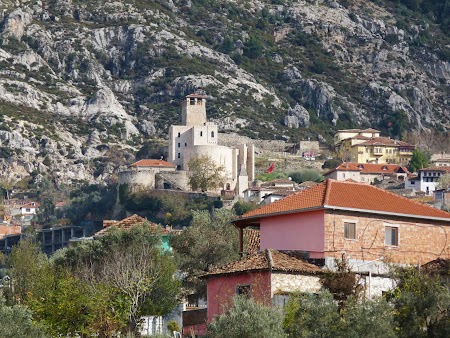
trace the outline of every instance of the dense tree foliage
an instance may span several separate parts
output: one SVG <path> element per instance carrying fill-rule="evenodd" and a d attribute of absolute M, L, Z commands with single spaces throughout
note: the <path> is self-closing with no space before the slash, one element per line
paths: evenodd
<path fill-rule="evenodd" d="M 215 211 L 212 215 L 206 211 L 197 211 L 193 212 L 193 218 L 190 226 L 183 231 L 183 233 L 172 238 L 171 244 L 177 256 L 179 264 L 179 268 L 183 273 L 183 281 L 184 293 L 191 296 L 195 300 L 206 296 L 206 282 L 198 278 L 202 273 L 207 272 L 210 268 L 228 263 L 239 258 L 238 253 L 238 236 L 237 231 L 230 222 L 234 214 L 227 210 L 221 209 Z"/>
<path fill-rule="evenodd" d="M 321 182 L 324 178 L 321 174 L 321 173 L 315 170 L 311 169 L 304 169 L 302 170 L 289 173 L 288 177 L 291 177 L 294 182 L 298 183 L 302 183 L 308 181 L 317 182 Z"/>
<path fill-rule="evenodd" d="M 208 337 L 213 338 L 259 338 L 263 337 L 278 338 L 285 338 L 286 336 L 283 330 L 282 323 L 282 312 L 276 308 L 262 305 L 248 298 L 236 296 L 233 301 L 233 306 L 224 313 L 216 317 L 208 326 Z"/>
<path fill-rule="evenodd" d="M 224 167 L 218 165 L 207 155 L 191 158 L 188 163 L 189 171 L 189 184 L 192 190 L 197 191 L 199 190 L 204 192 L 210 190 L 214 190 L 221 187 L 225 183 L 224 172 Z"/>
<path fill-rule="evenodd" d="M 340 310 L 338 305 L 334 299 L 332 294 L 327 291 L 323 291 L 316 294 L 306 293 L 293 295 L 285 308 L 284 328 L 290 337 L 301 338 L 335 338 L 339 337 L 344 338 L 352 337 L 359 338 L 364 337 L 368 338 L 387 337 L 392 338 L 396 337 L 392 317 L 392 310 L 384 299 L 372 300 L 366 300 L 361 302 L 354 298 L 348 300 L 344 309 Z"/>
<path fill-rule="evenodd" d="M 413 154 L 411 160 L 409 164 L 409 169 L 411 172 L 415 172 L 420 169 L 427 168 L 428 166 L 429 158 L 426 153 L 417 148 L 413 151 Z"/>
<path fill-rule="evenodd" d="M 413 267 L 412 268 L 402 269 L 397 271 L 396 276 L 398 283 L 396 288 L 388 294 L 388 299 L 394 306 L 395 310 L 395 314 L 394 318 L 398 327 L 398 337 L 401 338 L 413 337 L 418 338 L 439 338 L 450 337 L 450 287 L 448 269 L 444 272 L 444 276 L 438 275 L 431 276 Z"/>
<path fill-rule="evenodd" d="M 46 337 L 41 328 L 40 328 L 32 321 L 32 314 L 30 310 L 24 307 L 19 305 L 7 306 L 1 292 L 0 294 L 0 337 L 5 338 L 42 338 Z"/>
<path fill-rule="evenodd" d="M 81 242 L 78 246 L 58 251 L 51 260 L 41 253 L 37 245 L 29 240 L 21 241 L 11 254 L 10 260 L 14 294 L 12 298 L 30 307 L 37 319 L 44 324 L 47 332 L 53 336 L 72 336 L 78 334 L 83 337 L 97 334 L 101 337 L 109 337 L 122 331 L 135 332 L 141 315 L 162 315 L 168 313 L 176 304 L 176 299 L 179 289 L 179 283 L 175 276 L 176 268 L 174 259 L 170 254 L 163 251 L 159 232 L 146 226 L 135 226 L 128 230 L 120 230 L 113 228 L 97 240 Z"/>

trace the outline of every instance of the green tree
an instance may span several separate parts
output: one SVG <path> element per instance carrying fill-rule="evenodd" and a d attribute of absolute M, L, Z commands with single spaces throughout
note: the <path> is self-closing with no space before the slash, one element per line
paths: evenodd
<path fill-rule="evenodd" d="M 437 184 L 437 189 L 450 189 L 450 174 L 444 174 L 438 179 Z"/>
<path fill-rule="evenodd" d="M 192 190 L 196 191 L 200 190 L 204 192 L 212 189 L 213 190 L 223 186 L 225 180 L 223 172 L 225 168 L 216 164 L 212 159 L 212 158 L 206 155 L 202 155 L 202 156 L 191 158 L 188 163 L 189 171 L 189 184 Z"/>
<path fill-rule="evenodd" d="M 265 306 L 245 297 L 236 296 L 233 300 L 233 304 L 231 308 L 221 315 L 215 317 L 213 321 L 208 326 L 208 337 L 213 338 L 259 338 L 263 337 L 280 338 L 286 337 L 282 325 L 282 315 L 280 309 Z"/>
<path fill-rule="evenodd" d="M 259 38 L 255 36 L 251 36 L 249 40 L 244 44 L 243 53 L 243 55 L 251 59 L 255 59 L 259 58 L 262 54 L 264 49 L 262 44 Z"/>
<path fill-rule="evenodd" d="M 221 209 L 215 211 L 212 217 L 208 211 L 194 211 L 192 221 L 190 225 L 182 234 L 171 238 L 171 244 L 176 254 L 179 268 L 183 273 L 183 277 L 182 281 L 184 293 L 191 296 L 196 300 L 202 297 L 206 296 L 206 285 L 204 280 L 197 278 L 202 274 L 209 271 L 210 268 L 228 263 L 239 258 L 238 251 L 238 234 L 236 229 L 230 223 L 233 215 L 229 210 Z"/>
<path fill-rule="evenodd" d="M 318 171 L 311 169 L 306 169 L 298 171 L 292 172 L 289 175 L 292 179 L 294 181 L 297 183 L 302 183 L 307 181 L 318 182 L 319 182 L 323 181 L 324 177 Z"/>
<path fill-rule="evenodd" d="M 26 302 L 30 296 L 37 296 L 43 293 L 52 285 L 53 275 L 50 264 L 46 255 L 42 252 L 38 243 L 29 238 L 27 239 L 22 239 L 17 246 L 14 246 L 8 259 L 10 267 L 10 271 L 9 271 L 14 287 L 14 299 L 20 302 Z"/>
<path fill-rule="evenodd" d="M 340 325 L 340 319 L 338 306 L 330 292 L 323 291 L 316 294 L 308 293 L 301 294 L 301 293 L 292 295 L 285 309 L 284 326 L 285 330 L 289 337 L 302 338 L 332 338 L 339 337 Z"/>
<path fill-rule="evenodd" d="M 44 338 L 46 336 L 40 327 L 33 322 L 32 314 L 30 310 L 23 306 L 18 305 L 8 306 L 6 304 L 2 294 L 0 292 L 0 337 L 5 338 L 27 338 L 31 337 L 36 338 Z"/>
<path fill-rule="evenodd" d="M 329 291 L 322 291 L 316 294 L 307 293 L 303 294 L 294 294 L 290 299 L 285 309 L 284 326 L 285 330 L 290 337 L 301 338 L 372 338 L 383 337 L 392 338 L 396 337 L 393 319 L 392 307 L 383 299 L 369 300 L 360 301 L 354 297 L 347 300 L 344 308 L 340 309 L 333 296 Z"/>
<path fill-rule="evenodd" d="M 411 172 L 415 172 L 420 169 L 427 168 L 428 166 L 429 158 L 426 154 L 426 153 L 417 148 L 413 151 L 413 154 L 410 162 L 409 163 L 409 169 Z"/>
<path fill-rule="evenodd" d="M 68 249 L 58 260 L 58 265 L 68 267 L 85 283 L 93 290 L 97 290 L 101 287 L 106 286 L 117 293 L 116 302 L 126 303 L 127 325 L 127 331 L 131 332 L 136 331 L 139 318 L 143 315 L 164 315 L 171 311 L 176 304 L 176 299 L 179 289 L 179 282 L 175 277 L 176 267 L 174 259 L 171 255 L 162 250 L 161 234 L 148 226 L 134 226 L 128 230 L 121 230 L 113 228 L 100 238 L 94 241 L 88 241 L 74 248 Z"/>
<path fill-rule="evenodd" d="M 322 165 L 322 169 L 333 169 L 340 165 L 343 162 L 339 159 L 327 159 L 329 160 L 325 160 L 324 164 Z"/>
<path fill-rule="evenodd" d="M 252 202 L 238 201 L 233 205 L 233 209 L 236 215 L 239 216 L 240 216 L 250 211 L 255 209 L 257 206 L 256 204 Z"/>
<path fill-rule="evenodd" d="M 398 338 L 407 338 L 411 337 L 418 338 L 439 338 L 450 337 L 450 286 L 448 276 L 448 269 L 446 272 L 447 276 L 430 276 L 412 267 L 396 271 L 394 276 L 397 280 L 397 287 L 388 294 L 388 299 L 394 305 L 395 321 L 398 327 Z"/>

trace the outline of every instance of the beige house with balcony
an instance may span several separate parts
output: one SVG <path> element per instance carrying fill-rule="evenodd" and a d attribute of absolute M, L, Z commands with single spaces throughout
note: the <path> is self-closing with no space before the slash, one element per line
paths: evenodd
<path fill-rule="evenodd" d="M 379 131 L 372 129 L 362 130 L 358 129 L 339 131 L 335 136 L 335 144 L 338 151 L 344 159 L 353 162 L 360 163 L 395 164 L 406 165 L 411 159 L 415 146 L 402 141 L 392 139 L 388 137 L 383 137 L 379 136 Z"/>

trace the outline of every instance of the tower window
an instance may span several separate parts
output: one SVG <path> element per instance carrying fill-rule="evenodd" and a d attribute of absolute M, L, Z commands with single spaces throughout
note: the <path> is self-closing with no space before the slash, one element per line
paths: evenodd
<path fill-rule="evenodd" d="M 179 159 L 181 156 L 181 154 L 179 152 L 177 156 Z"/>
<path fill-rule="evenodd" d="M 178 142 L 178 149 L 181 145 L 180 142 L 179 144 Z"/>
<path fill-rule="evenodd" d="M 180 131 L 179 133 L 178 131 L 178 137 L 182 136 L 181 135 Z"/>
<path fill-rule="evenodd" d="M 211 132 L 211 137 L 214 138 L 214 131 Z"/>
<path fill-rule="evenodd" d="M 186 146 L 187 146 L 187 143 L 183 144 Z"/>
<path fill-rule="evenodd" d="M 203 132 L 201 130 L 200 132 L 200 136 L 203 136 Z"/>

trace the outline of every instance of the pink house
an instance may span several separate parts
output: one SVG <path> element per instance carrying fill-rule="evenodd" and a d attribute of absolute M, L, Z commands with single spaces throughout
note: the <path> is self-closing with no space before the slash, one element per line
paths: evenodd
<path fill-rule="evenodd" d="M 331 260 L 345 253 L 347 257 L 359 264 L 371 260 L 381 260 L 404 264 L 422 264 L 438 258 L 450 258 L 450 247 L 446 237 L 450 230 L 450 213 L 421 204 L 370 185 L 348 182 L 342 182 L 329 179 L 323 183 L 247 213 L 233 222 L 241 230 L 249 226 L 260 228 L 260 249 L 297 250 L 305 252 L 309 258 Z M 240 252 L 244 251 L 241 240 Z"/>
<path fill-rule="evenodd" d="M 450 213 L 424 205 L 367 184 L 330 180 L 247 213 L 234 221 L 235 226 L 239 228 L 241 260 L 212 270 L 204 276 L 207 280 L 208 321 L 229 306 L 234 294 L 247 294 L 265 304 L 283 304 L 287 293 L 294 291 L 315 292 L 321 288 L 319 279 L 323 265 L 333 270 L 335 258 L 341 258 L 344 253 L 354 271 L 364 276 L 364 284 L 367 298 L 378 295 L 392 287 L 392 280 L 385 275 L 389 263 L 400 264 L 425 264 L 430 261 L 450 258 L 450 246 L 448 240 L 450 229 Z M 246 228 L 259 229 L 260 245 L 260 252 L 253 254 L 244 251 L 244 233 Z"/>
<path fill-rule="evenodd" d="M 266 249 L 235 262 L 213 269 L 202 277 L 207 279 L 207 318 L 208 322 L 212 320 L 214 316 L 221 313 L 230 307 L 234 294 L 247 295 L 260 302 L 267 305 L 282 303 L 286 301 L 286 292 L 291 292 L 301 288 L 305 291 L 314 292 L 320 290 L 320 277 L 321 269 L 315 265 L 308 263 L 291 252 L 283 252 L 276 250 Z"/>

